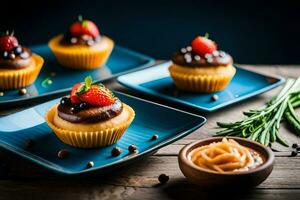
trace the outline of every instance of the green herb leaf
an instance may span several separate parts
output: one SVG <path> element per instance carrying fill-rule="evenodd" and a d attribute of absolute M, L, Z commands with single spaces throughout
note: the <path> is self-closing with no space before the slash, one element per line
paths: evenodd
<path fill-rule="evenodd" d="M 84 84 L 80 87 L 77 89 L 76 94 L 77 95 L 83 94 L 84 92 L 88 91 L 90 87 L 93 83 L 92 84 L 93 80 L 91 76 L 87 76 L 84 81 Z"/>

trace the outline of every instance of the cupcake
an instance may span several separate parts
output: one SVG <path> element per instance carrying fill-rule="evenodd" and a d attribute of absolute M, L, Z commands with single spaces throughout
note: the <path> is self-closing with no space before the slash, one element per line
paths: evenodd
<path fill-rule="evenodd" d="M 89 20 L 83 20 L 79 16 L 79 20 L 71 25 L 67 33 L 56 36 L 50 40 L 48 44 L 51 49 L 55 55 L 57 59 L 60 64 L 66 67 L 77 69 L 93 69 L 102 67 L 105 63 L 111 53 L 114 46 L 114 42 L 108 37 L 100 35 L 98 28 L 95 23 Z"/>
<path fill-rule="evenodd" d="M 14 35 L 7 33 L 0 37 L 0 89 L 8 90 L 9 89 L 15 89 L 27 86 L 33 83 L 36 79 L 41 69 L 44 62 L 43 58 L 36 54 L 32 53 L 30 49 L 25 47 L 22 47 L 19 43 L 17 39 Z"/>
<path fill-rule="evenodd" d="M 112 92 L 103 85 L 99 83 L 92 83 L 91 77 L 87 77 L 83 83 L 76 83 L 73 87 L 69 97 L 63 97 L 59 104 L 53 106 L 46 114 L 46 122 L 60 140 L 67 144 L 81 148 L 90 148 L 101 147 L 113 144 L 118 141 L 134 119 L 135 113 L 131 107 L 121 102 L 118 98 L 114 96 Z"/>
<path fill-rule="evenodd" d="M 169 69 L 170 74 L 173 80 L 175 85 L 180 89 L 185 91 L 196 92 L 211 92 L 220 91 L 226 88 L 226 87 L 231 80 L 235 74 L 236 70 L 233 64 L 233 60 L 231 56 L 227 53 L 223 51 L 217 49 L 216 43 L 208 38 L 208 36 L 204 37 L 198 36 L 192 41 L 191 46 L 188 46 L 175 53 L 172 57 L 172 63 Z"/>

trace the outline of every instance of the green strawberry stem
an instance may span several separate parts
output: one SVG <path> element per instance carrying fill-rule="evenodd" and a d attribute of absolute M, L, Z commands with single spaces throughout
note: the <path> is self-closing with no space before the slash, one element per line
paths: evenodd
<path fill-rule="evenodd" d="M 204 36 L 204 37 L 208 39 L 209 37 L 209 33 L 206 32 Z"/>
<path fill-rule="evenodd" d="M 83 21 L 83 19 L 82 15 L 78 15 L 78 21 L 81 22 Z"/>

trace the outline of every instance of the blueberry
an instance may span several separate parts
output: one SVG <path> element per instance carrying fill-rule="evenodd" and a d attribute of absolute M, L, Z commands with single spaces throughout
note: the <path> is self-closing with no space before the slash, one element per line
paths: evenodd
<path fill-rule="evenodd" d="M 67 97 L 63 97 L 60 102 L 60 104 L 64 105 L 68 105 L 70 103 L 70 99 Z"/>
<path fill-rule="evenodd" d="M 75 105 L 70 108 L 71 112 L 77 112 L 78 111 L 78 107 Z"/>
<path fill-rule="evenodd" d="M 87 104 L 85 102 L 81 102 L 79 105 L 79 109 L 81 109 L 81 110 L 85 108 L 86 108 Z"/>
<path fill-rule="evenodd" d="M 3 56 L 4 59 L 6 59 L 10 56 L 9 55 L 7 51 L 4 51 L 2 56 Z"/>
<path fill-rule="evenodd" d="M 20 55 L 22 52 L 22 48 L 23 47 L 19 46 L 15 48 L 14 51 L 14 52 L 16 55 Z"/>

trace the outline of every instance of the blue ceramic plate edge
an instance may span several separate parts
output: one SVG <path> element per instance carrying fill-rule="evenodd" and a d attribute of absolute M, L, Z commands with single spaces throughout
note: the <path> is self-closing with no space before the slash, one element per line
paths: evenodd
<path fill-rule="evenodd" d="M 232 104 L 236 103 L 263 93 L 268 91 L 279 86 L 285 82 L 285 78 L 281 76 L 277 75 L 269 75 L 262 73 L 242 68 L 239 67 L 235 65 L 234 66 L 242 70 L 248 71 L 254 73 L 262 75 L 269 78 L 273 78 L 278 80 L 277 82 L 261 89 L 246 95 L 239 97 L 232 101 L 230 101 L 226 103 L 220 104 L 214 107 L 210 108 L 208 108 L 200 106 L 196 106 L 190 103 L 174 98 L 168 96 L 149 89 L 142 87 L 138 85 L 134 85 L 129 83 L 127 83 L 122 80 L 123 76 L 126 76 L 126 74 L 118 77 L 117 80 L 118 82 L 126 87 L 136 90 L 145 94 L 147 94 L 167 100 L 173 102 L 179 103 L 179 104 L 191 107 L 201 111 L 212 112 L 220 109 Z M 157 64 L 160 65 L 170 62 L 168 61 L 163 63 Z M 151 67 L 155 67 L 155 64 L 154 66 Z M 141 70 L 136 70 L 139 71 Z"/>
<path fill-rule="evenodd" d="M 116 167 L 131 161 L 133 162 L 134 160 L 144 156 L 178 140 L 186 136 L 199 128 L 204 125 L 207 121 L 205 117 L 184 111 L 154 102 L 137 97 L 127 94 L 122 92 L 114 91 L 114 93 L 118 93 L 123 95 L 137 100 L 142 101 L 169 109 L 179 112 L 194 116 L 202 119 L 202 122 L 195 126 L 187 130 L 180 133 L 175 136 L 160 143 L 146 150 L 141 153 L 134 155 L 134 157 L 127 157 L 119 160 L 111 164 L 104 165 L 100 167 L 91 168 L 82 170 L 78 172 L 74 172 L 67 170 L 63 170 L 57 165 L 50 162 L 45 159 L 38 157 L 40 162 L 35 159 L 36 155 L 25 151 L 19 150 L 7 143 L 0 140 L 0 147 L 20 156 L 25 159 L 29 160 L 38 165 L 42 166 L 47 169 L 53 172 L 63 175 L 74 175 L 85 174 L 91 172 L 100 170 L 104 170 L 111 167 Z M 19 112 L 22 112 L 40 105 L 35 106 Z M 58 167 L 52 167 L 56 165 Z"/>
<path fill-rule="evenodd" d="M 155 59 L 149 56 L 142 54 L 130 49 L 120 46 L 116 45 L 117 48 L 123 51 L 126 51 L 133 55 L 144 58 L 144 59 L 148 61 L 145 64 L 141 65 L 138 66 L 140 67 L 135 68 L 114 74 L 113 75 L 102 79 L 99 79 L 95 82 L 101 82 L 109 80 L 125 74 L 130 73 L 137 71 L 142 70 L 153 65 L 155 63 Z M 49 96 L 57 94 L 62 94 L 70 91 L 72 89 L 70 88 L 65 88 L 63 89 L 62 89 L 46 93 L 36 96 L 23 99 L 13 100 L 0 101 L 0 105 L 2 105 L 8 103 L 13 103 L 26 101 L 33 100 Z M 41 44 L 37 45 L 35 45 L 30 48 L 36 48 L 40 46 L 44 46 Z"/>

